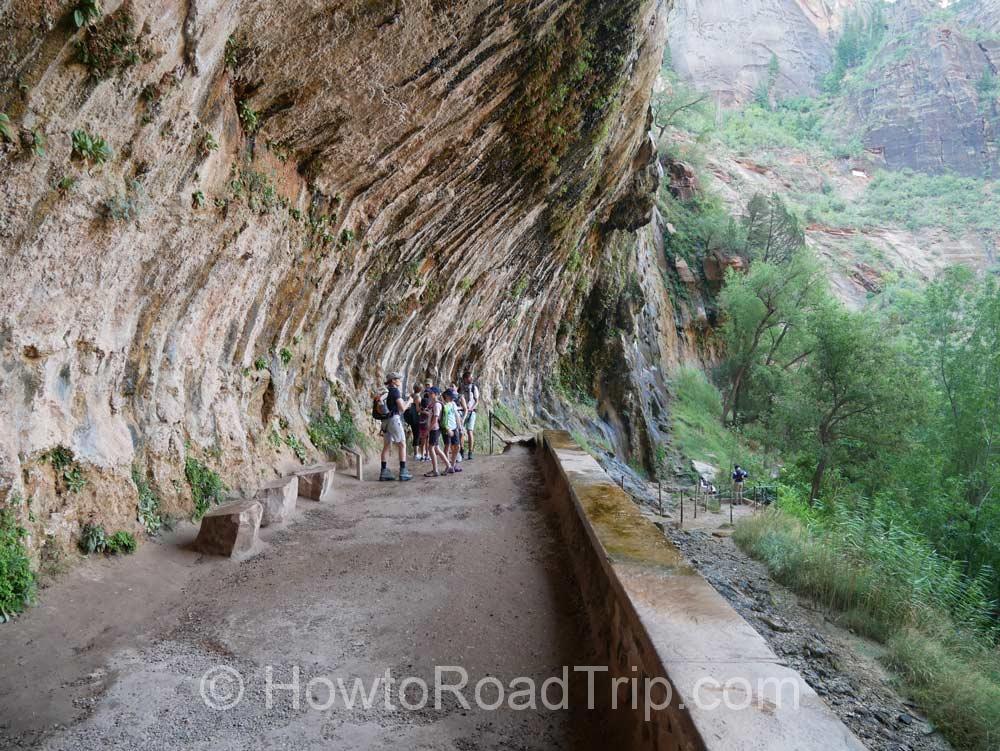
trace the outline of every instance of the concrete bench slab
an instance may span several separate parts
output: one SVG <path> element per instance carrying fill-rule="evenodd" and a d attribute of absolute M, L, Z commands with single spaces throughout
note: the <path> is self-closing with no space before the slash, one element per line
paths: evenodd
<path fill-rule="evenodd" d="M 334 498 L 334 480 L 336 465 L 332 463 L 324 463 L 301 468 L 293 473 L 298 479 L 298 493 L 302 497 L 321 502 L 332 502 Z"/>
<path fill-rule="evenodd" d="M 298 476 L 292 475 L 291 476 L 275 479 L 262 486 L 257 492 L 255 499 L 261 504 L 263 511 L 261 526 L 265 527 L 286 521 L 295 510 L 299 486 Z"/>
<path fill-rule="evenodd" d="M 201 525 L 195 543 L 195 548 L 201 552 L 209 554 L 227 556 L 238 559 L 250 556 L 256 548 L 263 510 L 262 505 L 254 500 L 243 500 L 216 507 L 205 514 L 201 521 Z"/>

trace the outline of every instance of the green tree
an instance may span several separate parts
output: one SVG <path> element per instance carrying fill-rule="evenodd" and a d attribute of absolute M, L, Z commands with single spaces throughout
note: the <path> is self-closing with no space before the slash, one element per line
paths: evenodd
<path fill-rule="evenodd" d="M 792 446 L 812 447 L 813 457 L 809 499 L 818 499 L 826 473 L 834 466 L 849 464 L 859 468 L 886 461 L 888 456 L 904 449 L 907 433 L 920 413 L 921 379 L 900 348 L 870 316 L 845 310 L 841 305 L 832 302 L 818 308 L 809 318 L 812 350 L 796 373 L 794 384 L 783 397 L 782 409 L 787 438 Z"/>
<path fill-rule="evenodd" d="M 789 372 L 807 355 L 811 348 L 809 332 L 805 325 L 809 312 L 822 303 L 827 294 L 825 274 L 810 252 L 801 248 L 787 259 L 783 254 L 771 259 L 753 262 L 748 272 L 743 274 L 730 270 L 719 299 L 720 309 L 724 319 L 722 330 L 727 356 L 722 370 L 724 375 L 722 423 L 728 423 L 731 415 L 735 417 L 742 398 L 755 379 L 766 378 L 774 381 L 773 373 Z"/>

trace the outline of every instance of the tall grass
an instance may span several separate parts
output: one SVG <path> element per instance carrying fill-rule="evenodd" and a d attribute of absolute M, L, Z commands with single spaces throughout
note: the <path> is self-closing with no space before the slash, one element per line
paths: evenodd
<path fill-rule="evenodd" d="M 842 615 L 845 624 L 888 645 L 888 663 L 901 677 L 905 689 L 956 747 L 981 751 L 1000 749 L 1000 659 L 996 647 L 998 632 L 992 614 L 996 605 L 987 598 L 984 578 L 966 579 L 957 563 L 944 559 L 918 534 L 907 528 L 890 510 L 871 502 L 819 511 L 803 506 L 794 495 L 783 495 L 778 508 L 769 509 L 737 524 L 733 539 L 752 556 L 764 562 L 776 579 Z"/>
<path fill-rule="evenodd" d="M 721 421 L 722 405 L 721 394 L 700 369 L 685 366 L 679 369 L 672 383 L 676 398 L 673 405 L 673 420 L 674 442 L 683 456 L 719 467 L 721 471 L 716 482 L 726 483 L 732 463 L 739 463 L 750 471 L 751 482 L 764 481 L 766 474 L 766 463 L 754 446 L 743 436 L 724 427 Z"/>

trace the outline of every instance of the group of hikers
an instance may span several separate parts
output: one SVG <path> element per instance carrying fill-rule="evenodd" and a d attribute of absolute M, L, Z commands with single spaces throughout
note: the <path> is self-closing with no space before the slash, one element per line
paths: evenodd
<path fill-rule="evenodd" d="M 463 373 L 460 385 L 453 383 L 442 389 L 431 381 L 413 386 L 411 393 L 404 398 L 402 388 L 402 375 L 397 372 L 390 373 L 383 387 L 373 394 L 372 416 L 381 422 L 383 441 L 379 481 L 392 481 L 397 479 L 387 467 L 394 445 L 399 459 L 398 481 L 409 481 L 413 477 L 407 466 L 407 442 L 405 426 L 409 427 L 415 462 L 431 462 L 431 469 L 423 476 L 429 478 L 461 472 L 460 462 L 473 459 L 475 438 L 474 434 L 480 390 L 468 370 Z"/>

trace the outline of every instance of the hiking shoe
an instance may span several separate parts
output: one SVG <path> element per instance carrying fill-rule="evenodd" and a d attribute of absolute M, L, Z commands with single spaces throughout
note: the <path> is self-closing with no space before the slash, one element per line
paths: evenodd
<path fill-rule="evenodd" d="M 404 481 L 408 481 L 412 479 L 412 475 L 407 467 L 400 470 L 399 476 L 398 480 L 402 482 Z"/>
<path fill-rule="evenodd" d="M 393 481 L 396 479 L 395 477 L 388 468 L 384 468 L 380 470 L 379 481 Z"/>
<path fill-rule="evenodd" d="M 453 466 L 449 466 L 445 471 L 445 474 L 454 474 L 456 470 Z"/>
<path fill-rule="evenodd" d="M 473 453 L 470 451 L 468 451 L 466 456 L 466 460 L 472 460 L 473 458 Z"/>
<path fill-rule="evenodd" d="M 463 469 L 457 465 L 453 467 L 455 473 L 458 473 L 463 472 Z"/>
<path fill-rule="evenodd" d="M 422 475 L 426 478 L 435 478 L 440 476 L 440 472 L 433 470 Z"/>

